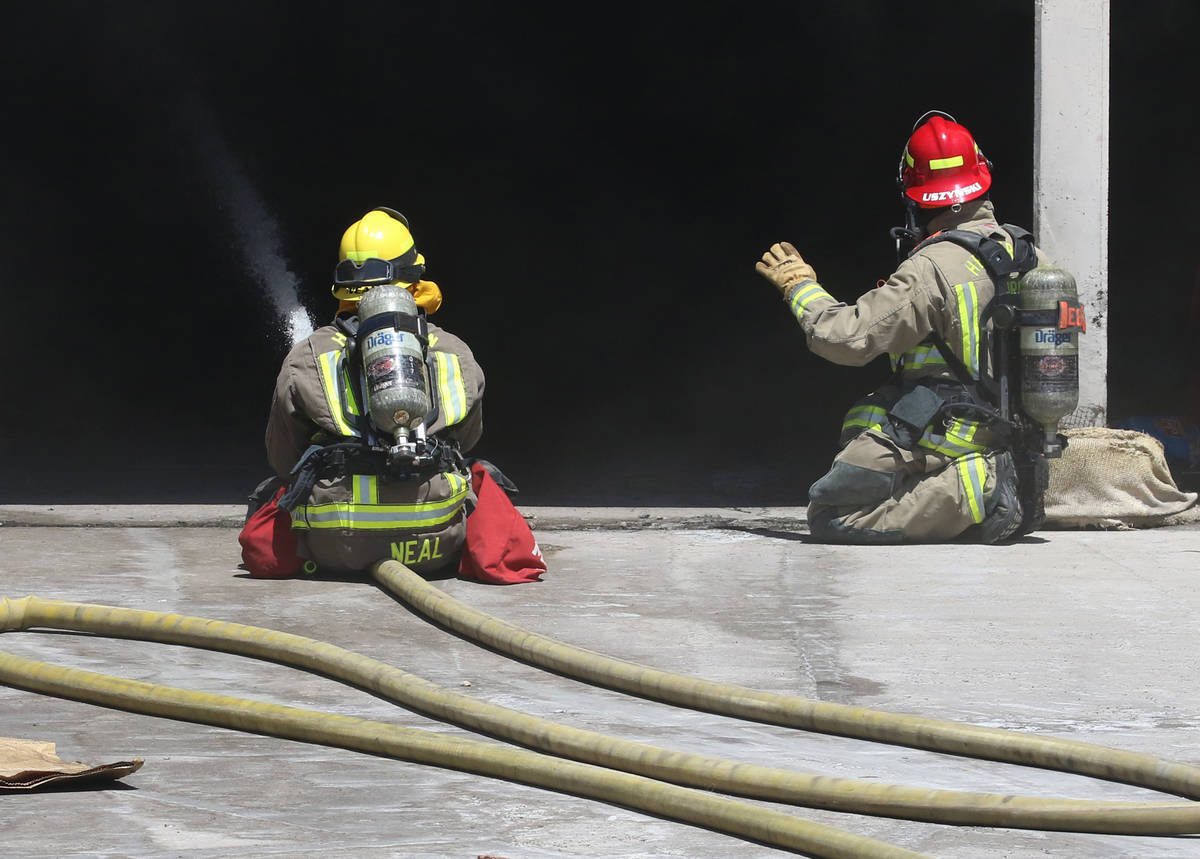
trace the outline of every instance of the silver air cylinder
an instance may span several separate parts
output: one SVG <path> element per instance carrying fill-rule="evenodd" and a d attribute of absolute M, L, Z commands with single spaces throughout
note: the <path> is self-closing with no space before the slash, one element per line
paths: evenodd
<path fill-rule="evenodd" d="M 1041 425 L 1044 431 L 1044 453 L 1048 456 L 1061 456 L 1061 446 L 1057 438 L 1059 421 L 1077 408 L 1079 396 L 1078 329 L 1039 324 L 1020 326 L 1019 343 L 1021 374 L 1021 403 L 1026 414 Z M 1023 275 L 1020 296 L 1020 308 L 1025 311 L 1053 311 L 1057 319 L 1063 312 L 1060 301 L 1074 310 L 1073 320 L 1083 315 L 1078 307 L 1076 282 L 1070 272 L 1054 266 L 1038 266 Z"/>
<path fill-rule="evenodd" d="M 365 380 L 365 389 L 370 418 L 378 429 L 393 436 L 398 444 L 406 443 L 410 429 L 423 430 L 422 422 L 432 407 L 424 351 L 421 342 L 413 332 L 397 330 L 389 324 L 368 334 L 360 344 Z M 405 289 L 396 285 L 384 284 L 373 287 L 364 294 L 359 303 L 358 313 L 361 327 L 365 327 L 372 318 L 384 314 L 391 317 L 398 313 L 416 319 L 419 313 L 412 295 Z"/>

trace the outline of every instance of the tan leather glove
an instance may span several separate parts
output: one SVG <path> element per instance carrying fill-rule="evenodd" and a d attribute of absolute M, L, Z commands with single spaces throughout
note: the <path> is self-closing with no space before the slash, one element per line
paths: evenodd
<path fill-rule="evenodd" d="M 790 287 L 805 280 L 817 281 L 814 269 L 803 259 L 793 245 L 787 242 L 773 244 L 756 265 L 756 271 L 769 280 L 785 295 Z"/>

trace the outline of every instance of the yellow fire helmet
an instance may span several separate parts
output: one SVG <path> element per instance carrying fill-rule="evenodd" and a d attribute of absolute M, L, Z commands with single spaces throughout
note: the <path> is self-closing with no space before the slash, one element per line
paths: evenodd
<path fill-rule="evenodd" d="M 332 294 L 339 299 L 339 311 L 354 309 L 363 293 L 375 285 L 389 283 L 403 286 L 412 293 L 417 304 L 430 315 L 442 305 L 441 291 L 436 284 L 422 279 L 425 268 L 425 259 L 417 250 L 406 218 L 398 211 L 385 207 L 377 207 L 347 228 L 341 239 L 338 264 L 335 269 Z"/>

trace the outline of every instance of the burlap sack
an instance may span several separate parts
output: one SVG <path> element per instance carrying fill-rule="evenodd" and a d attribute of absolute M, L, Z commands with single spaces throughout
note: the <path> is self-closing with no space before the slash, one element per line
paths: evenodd
<path fill-rule="evenodd" d="M 1084 427 L 1063 432 L 1069 443 L 1061 458 L 1050 460 L 1050 479 L 1045 501 L 1048 528 L 1139 528 L 1200 522 L 1200 509 L 1196 507 L 1197 493 L 1179 491 L 1167 467 L 1162 442 L 1143 432 L 1095 427 Z"/>

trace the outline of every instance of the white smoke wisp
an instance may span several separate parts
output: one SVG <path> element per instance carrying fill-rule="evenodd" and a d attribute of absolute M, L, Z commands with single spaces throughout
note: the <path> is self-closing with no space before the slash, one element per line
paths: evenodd
<path fill-rule="evenodd" d="M 295 344 L 312 333 L 313 327 L 311 316 L 300 300 L 298 291 L 299 279 L 289 268 L 282 254 L 278 222 L 271 215 L 234 156 L 216 130 L 214 121 L 193 108 L 189 113 L 191 135 L 215 188 L 222 197 L 222 208 L 229 219 L 238 248 L 249 271 L 264 290 L 277 318 L 280 329 L 290 343 Z"/>

